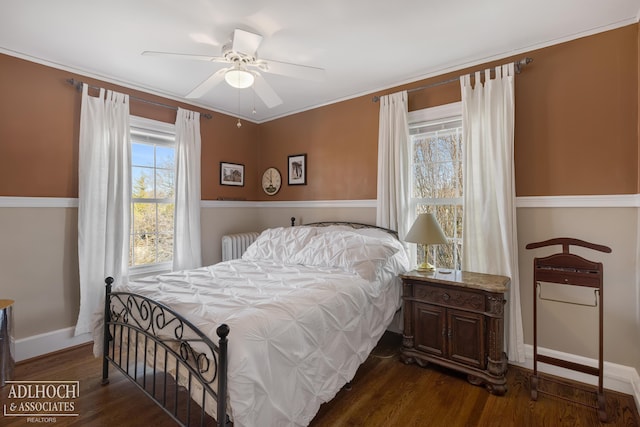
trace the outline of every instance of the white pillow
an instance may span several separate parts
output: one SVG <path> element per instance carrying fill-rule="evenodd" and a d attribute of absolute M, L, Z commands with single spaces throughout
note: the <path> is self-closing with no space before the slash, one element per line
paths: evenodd
<path fill-rule="evenodd" d="M 355 232 L 356 230 L 357 229 L 347 225 L 334 224 L 330 225 L 316 226 L 317 232 L 317 234 L 319 234 L 338 231 L 348 231 Z"/>
<path fill-rule="evenodd" d="M 281 227 L 268 229 L 263 231 L 254 242 L 250 245 L 242 256 L 242 259 L 255 261 L 264 260 L 271 261 L 283 264 L 293 264 L 292 258 L 307 245 L 312 237 L 317 233 L 315 227 L 297 226 L 295 227 Z"/>
<path fill-rule="evenodd" d="M 293 259 L 296 263 L 304 265 L 341 268 L 347 271 L 357 274 L 365 280 L 375 281 L 382 267 L 399 249 L 385 240 L 347 231 L 333 231 L 318 234 L 312 237 L 309 242 Z"/>

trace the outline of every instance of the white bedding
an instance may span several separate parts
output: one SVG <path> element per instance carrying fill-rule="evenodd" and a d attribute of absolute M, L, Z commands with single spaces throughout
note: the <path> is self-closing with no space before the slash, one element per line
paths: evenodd
<path fill-rule="evenodd" d="M 167 305 L 182 314 L 204 332 L 217 341 L 215 330 L 222 322 L 230 326 L 228 353 L 228 393 L 231 416 L 235 426 L 305 426 L 311 421 L 322 403 L 331 400 L 344 384 L 350 381 L 384 332 L 400 305 L 401 288 L 396 275 L 408 269 L 408 260 L 402 245 L 388 237 L 338 230 L 308 231 L 306 226 L 276 231 L 268 230 L 248 250 L 244 259 L 229 261 L 193 270 L 170 273 L 139 280 L 115 288 L 143 294 Z M 318 252 L 303 249 L 317 246 Z M 375 246 L 396 247 L 390 250 Z"/>

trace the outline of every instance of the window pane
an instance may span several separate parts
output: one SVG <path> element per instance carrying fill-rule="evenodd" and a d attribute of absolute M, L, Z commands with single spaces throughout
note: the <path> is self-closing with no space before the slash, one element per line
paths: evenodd
<path fill-rule="evenodd" d="M 457 142 L 459 139 L 459 133 L 455 132 L 438 133 L 433 139 L 434 150 L 436 151 L 436 158 L 438 161 L 453 162 L 460 158 L 461 151 L 459 153 Z"/>
<path fill-rule="evenodd" d="M 139 166 L 143 166 L 154 167 L 154 146 L 152 145 L 136 143 L 134 141 L 131 146 L 132 165 Z"/>
<path fill-rule="evenodd" d="M 458 270 L 462 269 L 461 265 L 462 259 L 463 249 L 462 242 L 457 242 L 454 246 L 456 258 L 457 259 L 455 268 Z"/>
<path fill-rule="evenodd" d="M 149 234 L 133 234 L 133 242 L 134 266 L 156 263 L 156 236 Z"/>
<path fill-rule="evenodd" d="M 173 234 L 174 226 L 174 203 L 166 203 L 164 204 L 158 204 L 158 229 L 159 233 L 169 233 Z"/>
<path fill-rule="evenodd" d="M 424 164 L 431 163 L 437 160 L 435 151 L 431 143 L 432 138 L 428 136 L 423 135 L 419 135 L 414 138 L 414 162 L 420 164 Z"/>
<path fill-rule="evenodd" d="M 175 184 L 174 173 L 173 169 L 156 169 L 156 198 L 161 199 L 166 199 L 174 197 L 174 192 Z"/>
<path fill-rule="evenodd" d="M 455 219 L 455 207 L 452 205 L 438 205 L 440 206 L 435 206 L 435 210 L 434 214 L 444 233 L 448 237 L 454 237 Z"/>
<path fill-rule="evenodd" d="M 132 198 L 154 198 L 154 189 L 153 168 L 141 167 L 132 167 Z"/>
<path fill-rule="evenodd" d="M 149 203 L 133 203 L 133 229 L 135 234 L 138 234 L 143 236 L 156 234 L 156 208 L 155 204 Z"/>
<path fill-rule="evenodd" d="M 455 234 L 453 237 L 462 239 L 463 223 L 463 205 L 455 205 L 456 210 L 455 217 L 456 224 L 455 229 Z"/>
<path fill-rule="evenodd" d="M 435 163 L 431 165 L 430 172 L 431 181 L 430 184 L 433 188 L 432 193 L 434 198 L 453 198 L 457 197 L 457 192 L 454 168 L 453 163 Z"/>
<path fill-rule="evenodd" d="M 458 257 L 454 253 L 456 245 L 454 244 L 450 244 L 446 245 L 435 245 L 436 260 L 434 264 L 437 268 L 456 269 L 460 269 L 459 265 L 460 264 L 456 262 Z"/>
<path fill-rule="evenodd" d="M 455 174 L 454 179 L 456 184 L 457 196 L 455 197 L 463 197 L 463 165 L 461 160 L 455 163 Z"/>
<path fill-rule="evenodd" d="M 427 168 L 426 164 L 422 164 L 416 163 L 413 168 L 413 181 L 412 198 L 433 198 L 434 196 L 433 187 L 432 183 L 433 179 L 430 174 Z"/>
<path fill-rule="evenodd" d="M 175 148 L 171 147 L 156 146 L 156 167 L 162 168 L 173 169 L 175 161 Z"/>
<path fill-rule="evenodd" d="M 173 233 L 160 233 L 158 237 L 158 247 L 157 262 L 164 262 L 171 261 L 173 257 Z"/>

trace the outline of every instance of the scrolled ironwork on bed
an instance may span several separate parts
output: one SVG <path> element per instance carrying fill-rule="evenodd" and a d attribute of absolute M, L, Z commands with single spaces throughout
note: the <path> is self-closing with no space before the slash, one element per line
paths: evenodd
<path fill-rule="evenodd" d="M 109 277 L 105 281 L 106 285 L 103 354 L 103 385 L 109 384 L 109 362 L 130 379 L 180 425 L 210 425 L 213 421 L 207 414 L 207 406 L 212 401 L 216 402 L 217 426 L 224 426 L 230 424 L 226 413 L 227 339 L 229 328 L 226 324 L 219 325 L 216 331 L 220 341 L 217 345 L 190 322 L 168 307 L 144 296 L 128 292 L 112 291 L 113 278 Z M 195 383 L 201 392 L 200 410 L 194 413 L 190 393 L 186 393 L 183 399 L 179 399 L 182 387 L 192 390 Z"/>

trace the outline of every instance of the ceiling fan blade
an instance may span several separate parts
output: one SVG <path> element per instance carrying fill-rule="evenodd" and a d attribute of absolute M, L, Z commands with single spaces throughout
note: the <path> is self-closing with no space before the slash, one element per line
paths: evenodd
<path fill-rule="evenodd" d="M 198 98 L 202 96 L 218 84 L 223 81 L 226 71 L 231 68 L 223 68 L 213 74 L 204 81 L 190 92 L 190 93 L 186 95 L 186 98 Z"/>
<path fill-rule="evenodd" d="M 266 65 L 266 69 L 261 65 L 259 65 L 260 69 L 267 72 L 301 79 L 322 82 L 325 78 L 325 69 L 314 67 L 269 60 L 263 60 Z"/>
<path fill-rule="evenodd" d="M 257 50 L 262 41 L 263 37 L 257 34 L 252 33 L 239 29 L 235 29 L 233 34 L 232 49 L 237 52 L 243 53 L 250 56 L 255 56 Z"/>
<path fill-rule="evenodd" d="M 255 92 L 268 108 L 272 108 L 279 105 L 283 102 L 281 99 L 259 73 L 255 73 L 255 80 L 253 86 Z"/>
<path fill-rule="evenodd" d="M 144 56 L 155 56 L 166 57 L 176 59 L 184 59 L 197 60 L 211 62 L 223 61 L 226 62 L 225 58 L 211 56 L 191 54 L 173 53 L 169 52 L 149 51 L 143 51 L 142 54 Z"/>

